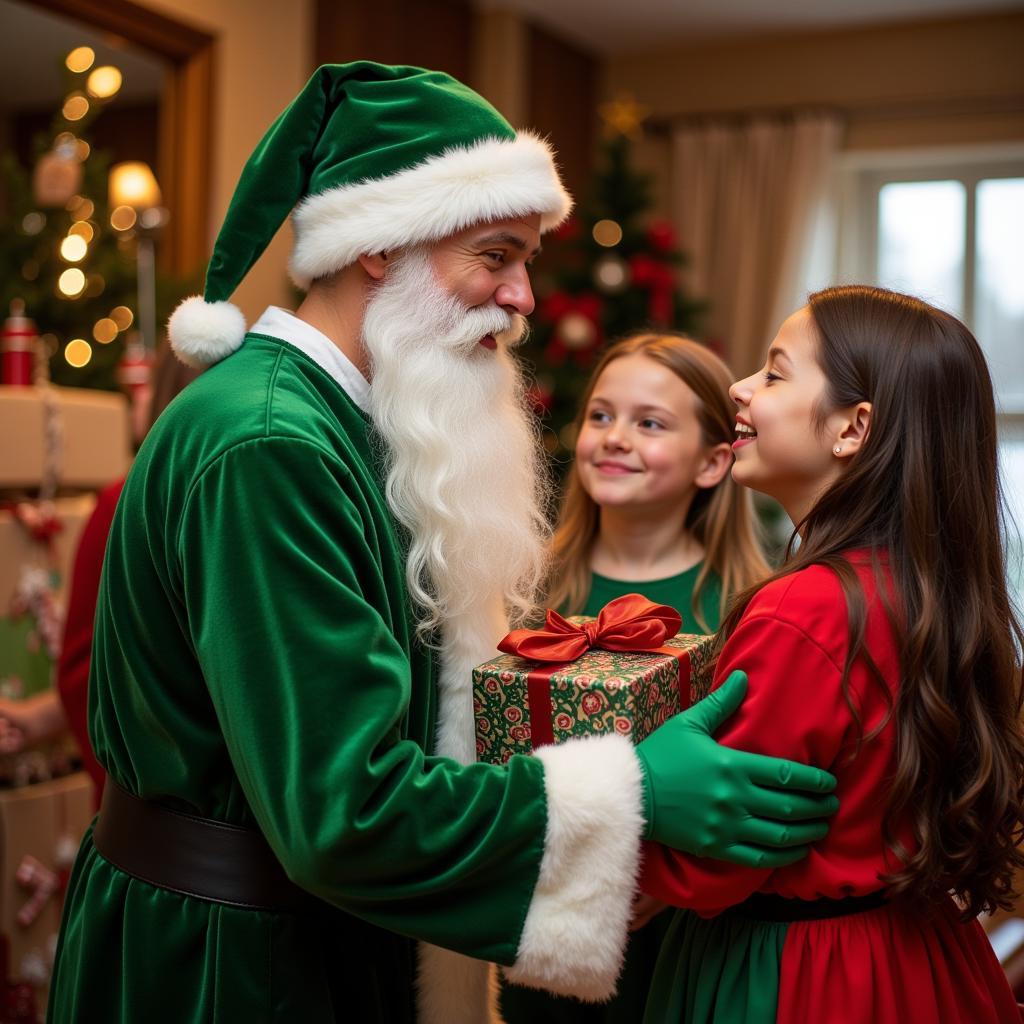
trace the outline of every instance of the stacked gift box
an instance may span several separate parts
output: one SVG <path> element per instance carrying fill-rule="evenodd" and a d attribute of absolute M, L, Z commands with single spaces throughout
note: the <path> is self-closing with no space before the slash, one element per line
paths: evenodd
<path fill-rule="evenodd" d="M 125 396 L 89 390 L 40 385 L 0 386 L 0 593 L 0 696 L 15 701 L 52 692 L 63 633 L 64 608 L 78 539 L 94 507 L 96 491 L 124 475 L 131 461 L 130 414 Z M 69 735 L 0 757 L 0 1004 L 11 1019 L 33 1020 L 43 1012 L 68 872 L 83 833 L 94 813 L 93 786 L 87 774 L 75 770 L 76 752 Z"/>

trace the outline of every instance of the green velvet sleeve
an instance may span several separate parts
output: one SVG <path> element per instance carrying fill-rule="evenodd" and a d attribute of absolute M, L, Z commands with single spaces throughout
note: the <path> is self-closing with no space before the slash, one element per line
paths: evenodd
<path fill-rule="evenodd" d="M 546 818 L 542 764 L 518 757 L 507 768 L 459 763 L 426 755 L 420 745 L 403 737 L 413 684 L 409 659 L 390 620 L 392 595 L 385 594 L 374 527 L 348 469 L 331 454 L 310 441 L 272 437 L 242 442 L 220 456 L 198 476 L 185 504 L 176 542 L 187 627 L 216 711 L 230 760 L 253 814 L 292 879 L 318 896 L 374 924 L 479 957 L 511 964 L 539 870 Z"/>

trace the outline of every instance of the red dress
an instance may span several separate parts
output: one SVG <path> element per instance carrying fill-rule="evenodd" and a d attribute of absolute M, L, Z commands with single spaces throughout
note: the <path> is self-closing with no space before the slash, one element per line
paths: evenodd
<path fill-rule="evenodd" d="M 58 691 L 70 729 L 80 749 L 83 767 L 93 780 L 95 801 L 98 807 L 106 777 L 95 757 L 88 734 L 88 684 L 95 617 L 102 567 L 107 541 L 118 499 L 124 484 L 122 478 L 99 492 L 96 505 L 82 532 L 75 554 L 61 655 L 58 665 L 56 681 Z"/>
<path fill-rule="evenodd" d="M 721 654 L 715 685 L 738 667 L 749 673 L 746 701 L 716 736 L 725 745 L 825 767 L 837 777 L 840 807 L 825 838 L 800 862 L 778 870 L 759 870 L 683 855 L 656 844 L 647 845 L 642 890 L 676 906 L 690 908 L 663 945 L 646 1021 L 777 1021 L 783 1024 L 967 1024 L 1008 1024 L 1022 1019 L 1003 973 L 979 923 L 960 924 L 951 900 L 929 916 L 888 905 L 843 916 L 770 925 L 773 935 L 751 935 L 749 948 L 740 953 L 750 919 L 726 912 L 759 892 L 801 901 L 867 896 L 885 888 L 880 878 L 897 864 L 883 839 L 882 826 L 897 740 L 893 720 L 855 751 L 860 729 L 842 692 L 841 677 L 848 644 L 847 607 L 840 584 L 832 570 L 816 565 L 767 585 L 755 596 Z M 866 647 L 894 697 L 900 680 L 898 648 L 866 554 L 850 555 L 867 600 Z M 851 667 L 850 689 L 867 733 L 884 718 L 887 708 L 884 692 L 861 657 Z M 777 969 L 777 991 L 764 998 L 764 977 Z M 903 845 L 912 846 L 908 825 L 896 830 Z"/>

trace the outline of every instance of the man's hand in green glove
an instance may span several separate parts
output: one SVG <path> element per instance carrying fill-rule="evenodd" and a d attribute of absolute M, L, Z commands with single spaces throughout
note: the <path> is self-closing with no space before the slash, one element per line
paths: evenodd
<path fill-rule="evenodd" d="M 666 722 L 636 747 L 644 772 L 647 824 L 646 837 L 687 853 L 729 861 L 752 867 L 780 867 L 800 859 L 807 853 L 807 845 L 824 837 L 829 829 L 823 819 L 836 811 L 839 801 L 830 794 L 837 780 L 826 771 L 785 760 L 752 754 L 719 745 L 711 735 L 740 706 L 748 685 L 744 672 L 733 672 L 722 686 L 698 704 Z"/>

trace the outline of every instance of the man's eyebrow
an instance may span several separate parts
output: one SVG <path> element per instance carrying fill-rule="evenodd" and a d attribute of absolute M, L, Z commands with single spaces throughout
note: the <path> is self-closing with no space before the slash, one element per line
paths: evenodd
<path fill-rule="evenodd" d="M 484 247 L 489 245 L 504 244 L 509 245 L 521 252 L 525 252 L 527 248 L 527 243 L 522 237 L 511 232 L 498 232 L 476 240 L 477 246 Z M 543 250 L 539 244 L 529 255 L 535 258 Z"/>

